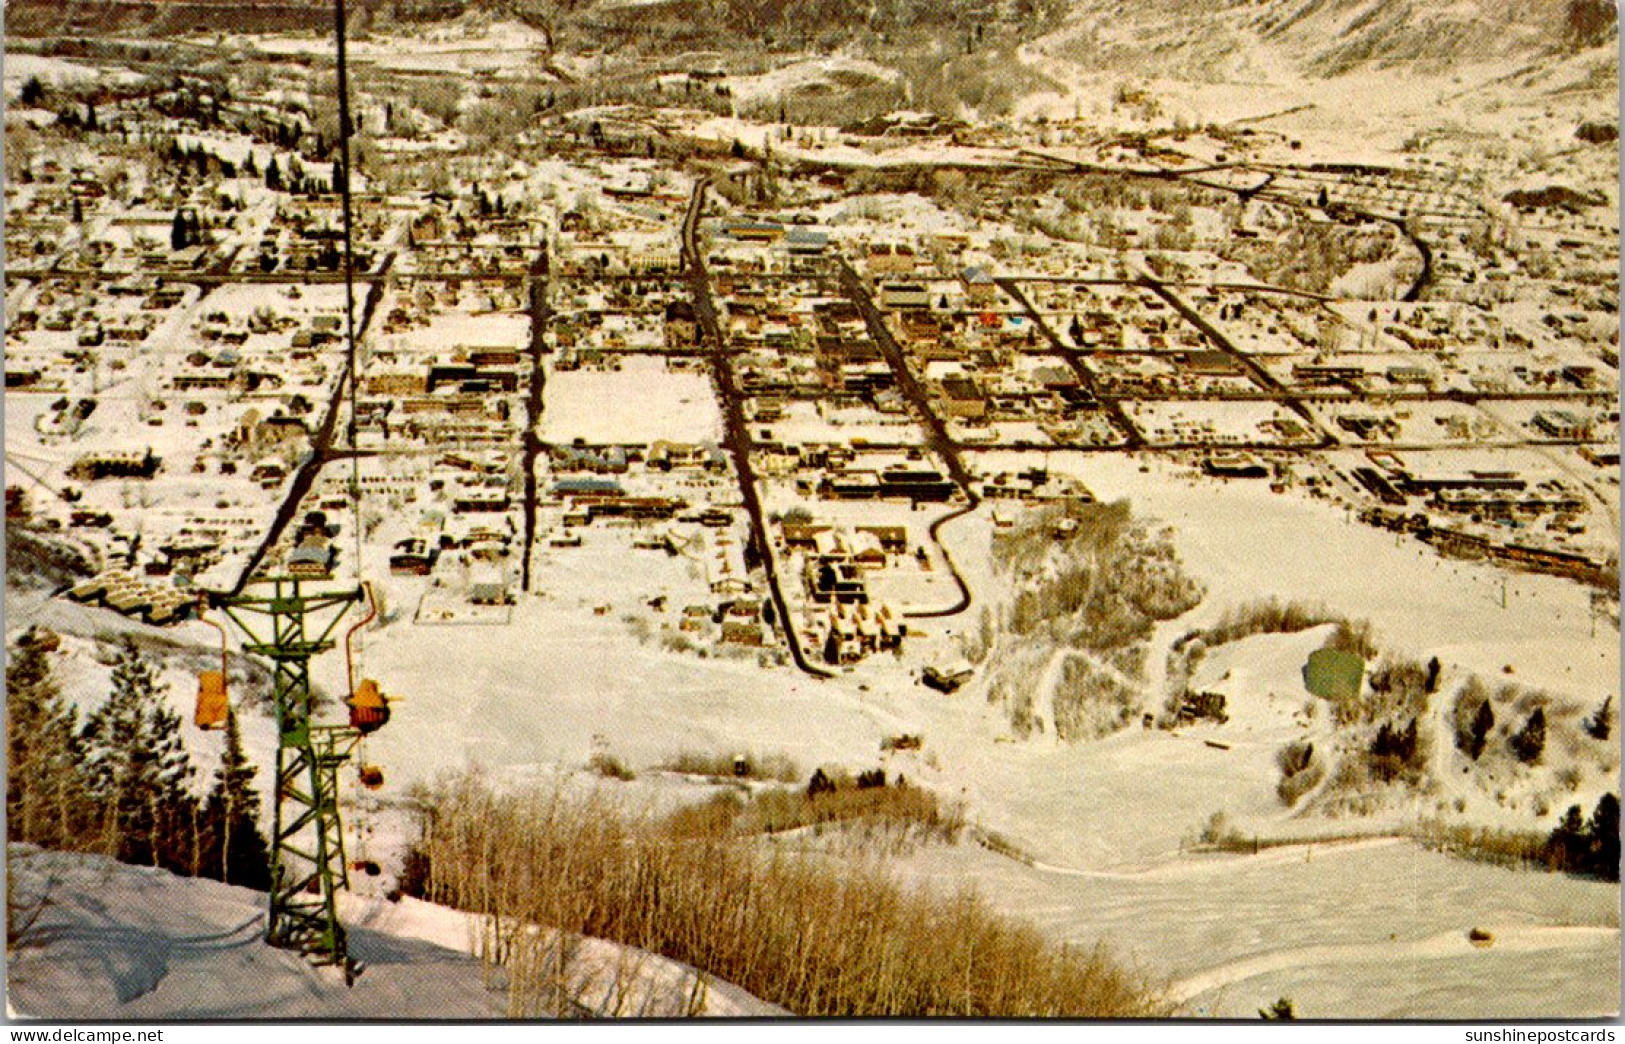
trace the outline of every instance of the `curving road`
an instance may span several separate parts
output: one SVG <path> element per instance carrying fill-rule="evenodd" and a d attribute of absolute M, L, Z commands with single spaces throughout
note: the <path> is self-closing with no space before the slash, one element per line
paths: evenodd
<path fill-rule="evenodd" d="M 902 614 L 909 618 L 936 618 L 957 615 L 969 609 L 973 600 L 970 590 L 951 555 L 939 539 L 940 528 L 946 523 L 974 511 L 982 501 L 972 485 L 973 479 L 963 463 L 961 451 L 932 407 L 927 392 L 914 375 L 901 347 L 896 341 L 862 279 L 843 257 L 840 261 L 840 280 L 844 293 L 859 309 L 869 333 L 892 371 L 897 387 L 912 408 L 924 432 L 926 444 L 944 463 L 949 475 L 968 501 L 965 507 L 938 518 L 929 527 L 928 534 L 936 545 L 958 590 L 959 597 L 955 604 L 943 610 L 909 611 Z"/>

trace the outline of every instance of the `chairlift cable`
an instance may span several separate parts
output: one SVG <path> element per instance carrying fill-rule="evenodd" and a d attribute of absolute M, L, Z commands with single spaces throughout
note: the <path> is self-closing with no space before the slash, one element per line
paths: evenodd
<path fill-rule="evenodd" d="M 336 56 L 337 98 L 339 110 L 339 162 L 338 175 L 342 217 L 346 339 L 346 373 L 350 403 L 347 431 L 351 465 L 349 494 L 356 580 L 365 587 L 362 553 L 362 497 L 358 445 L 359 405 L 359 366 L 355 317 L 352 184 L 350 140 L 353 131 L 349 107 L 345 0 L 335 0 L 334 9 Z M 365 858 L 367 821 L 364 809 L 358 804 L 354 826 L 362 857 Z M 346 645 L 349 697 L 353 700 L 355 660 L 362 655 L 353 650 L 347 636 Z M 372 618 L 375 606 L 370 589 L 366 591 L 369 613 L 364 623 Z M 366 765 L 364 751 L 358 749 L 357 767 Z"/>
<path fill-rule="evenodd" d="M 345 0 L 335 0 L 334 10 L 335 26 L 337 93 L 339 112 L 339 174 L 342 218 L 346 337 L 346 369 L 350 406 L 347 430 L 351 462 L 350 495 L 355 569 L 358 582 L 363 577 L 361 490 L 358 447 L 359 381 L 355 311 L 353 242 L 352 177 L 350 138 L 353 132 L 349 108 Z"/>

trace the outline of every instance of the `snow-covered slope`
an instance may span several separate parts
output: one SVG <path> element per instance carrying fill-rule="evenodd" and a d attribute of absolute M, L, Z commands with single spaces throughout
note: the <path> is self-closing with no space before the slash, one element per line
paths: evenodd
<path fill-rule="evenodd" d="M 262 940 L 265 897 L 262 893 L 96 858 L 11 845 L 7 857 L 22 934 L 9 953 L 9 1005 L 16 1016 L 61 1019 L 357 1019 L 471 1019 L 503 1017 L 506 991 L 488 984 L 479 960 L 469 954 L 475 926 L 466 914 L 410 899 L 392 902 L 351 896 L 342 909 L 353 953 L 364 969 L 350 988 L 335 969 L 313 967 L 297 954 L 268 947 Z M 608 1003 L 618 1003 L 621 1015 L 668 1016 L 684 1012 L 696 986 L 693 968 L 599 940 L 587 940 L 572 972 L 578 1006 L 589 1014 L 609 1013 Z M 783 1011 L 725 983 L 707 981 L 703 990 L 704 1015 L 716 1016 L 783 1015 Z"/>
<path fill-rule="evenodd" d="M 1498 59 L 1528 59 L 1562 50 L 1605 42 L 1612 33 L 1612 17 L 1603 4 L 1562 0 L 1522 0 L 1512 3 L 1465 0 L 1449 3 L 1398 4 L 1379 0 L 1229 0 L 1142 0 L 1126 5 L 1097 0 L 1075 0 L 1065 19 L 1076 60 L 1156 75 L 1247 78 L 1276 56 L 1309 75 L 1336 75 L 1361 66 L 1391 67 L 1400 63 L 1431 62 L 1443 65 Z"/>
<path fill-rule="evenodd" d="M 1054 938 L 1084 945 L 1105 937 L 1123 959 L 1166 977 L 1165 1000 L 1191 1017 L 1248 1018 L 1280 996 L 1293 998 L 1300 1017 L 1375 1019 L 1506 1019 L 1610 1016 L 1619 1011 L 1618 887 L 1608 883 L 1464 862 L 1391 837 L 1363 841 L 1283 847 L 1251 855 L 1198 856 L 1125 872 L 1104 872 L 1041 864 L 1030 866 L 969 846 L 923 849 L 900 862 L 905 875 L 939 887 L 974 877 L 995 908 L 1029 917 Z M 1467 934 L 1474 928 L 1490 933 L 1488 945 L 1475 946 Z"/>

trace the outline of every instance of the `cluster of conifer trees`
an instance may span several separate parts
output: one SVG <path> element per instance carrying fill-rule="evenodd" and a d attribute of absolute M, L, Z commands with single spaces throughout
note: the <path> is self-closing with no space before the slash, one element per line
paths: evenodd
<path fill-rule="evenodd" d="M 1621 848 L 1618 794 L 1608 793 L 1600 798 L 1589 820 L 1584 817 L 1580 805 L 1571 806 L 1548 840 L 1548 861 L 1558 869 L 1597 877 L 1611 881 L 1619 881 Z"/>
<path fill-rule="evenodd" d="M 99 852 L 127 862 L 259 889 L 269 887 L 268 847 L 257 826 L 261 802 L 252 784 L 256 771 L 244 753 L 234 712 L 228 719 L 221 762 L 205 794 L 192 786 L 196 772 L 182 740 L 182 718 L 168 707 L 156 668 L 131 639 L 123 640 L 113 664 L 110 697 L 81 722 L 77 710 L 62 695 L 51 664 L 60 639 L 31 627 L 11 647 L 6 670 L 9 721 L 7 815 L 9 839 L 61 850 Z"/>

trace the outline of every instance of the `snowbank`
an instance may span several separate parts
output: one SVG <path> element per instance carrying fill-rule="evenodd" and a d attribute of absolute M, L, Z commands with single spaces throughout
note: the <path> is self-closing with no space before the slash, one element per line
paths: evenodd
<path fill-rule="evenodd" d="M 28 846 L 11 846 L 8 865 L 25 929 L 10 954 L 9 997 L 12 1008 L 24 1018 L 146 1020 L 174 1019 L 478 1019 L 503 1017 L 506 994 L 487 985 L 479 961 L 468 953 L 476 932 L 473 917 L 406 898 L 397 903 L 347 896 L 341 910 L 362 973 L 349 988 L 335 969 L 313 967 L 297 954 L 269 947 L 262 941 L 265 895 L 249 890 L 118 863 L 101 857 L 48 852 Z M 655 1016 L 682 1013 L 695 986 L 693 968 L 601 940 L 588 940 L 578 956 L 578 1003 L 597 1013 L 615 996 L 623 1014 Z M 766 1016 L 786 1013 L 729 984 L 708 982 L 703 990 L 705 1016 Z M 631 978 L 631 988 L 619 991 L 618 973 Z"/>

